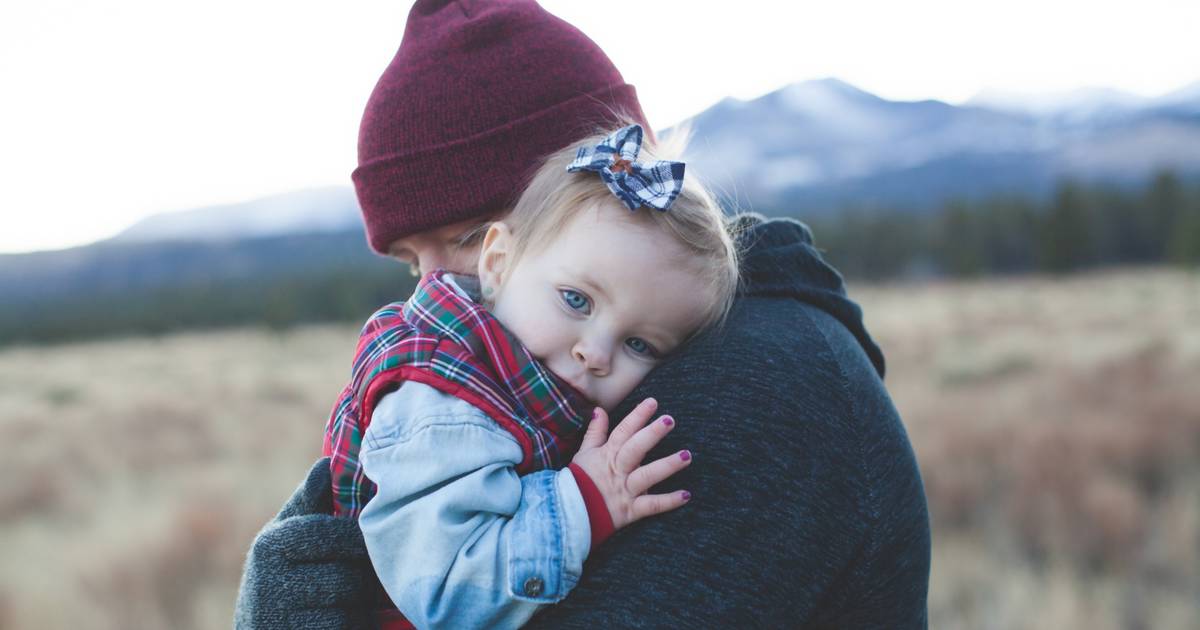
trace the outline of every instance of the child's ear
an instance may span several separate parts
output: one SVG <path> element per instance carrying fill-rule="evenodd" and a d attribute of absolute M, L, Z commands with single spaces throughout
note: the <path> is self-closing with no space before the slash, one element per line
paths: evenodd
<path fill-rule="evenodd" d="M 512 250 L 513 238 L 509 228 L 504 222 L 494 222 L 489 227 L 483 240 L 478 266 L 478 275 L 483 288 L 498 291 L 507 276 L 512 258 Z"/>

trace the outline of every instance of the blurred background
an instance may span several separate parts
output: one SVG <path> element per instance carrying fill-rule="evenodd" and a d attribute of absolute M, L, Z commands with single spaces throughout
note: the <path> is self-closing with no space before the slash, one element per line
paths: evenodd
<path fill-rule="evenodd" d="M 843 2 L 817 8 L 773 2 L 640 2 L 636 29 L 612 16 L 612 4 L 547 1 L 542 4 L 596 39 L 640 93 L 648 118 L 661 131 L 688 122 L 694 134 L 688 162 L 712 182 L 729 208 L 803 219 L 847 281 L 890 365 L 886 383 L 907 426 L 928 493 L 934 544 L 929 606 L 932 628 L 1200 628 L 1200 177 L 1200 4 L 1179 2 Z M 245 550 L 317 456 L 329 407 L 344 381 L 359 323 L 380 303 L 406 297 L 415 280 L 401 266 L 368 252 L 349 181 L 361 108 L 399 43 L 410 2 L 108 2 L 52 0 L 0 8 L 0 431 L 7 453 L 0 461 L 0 628 L 228 628 Z"/>

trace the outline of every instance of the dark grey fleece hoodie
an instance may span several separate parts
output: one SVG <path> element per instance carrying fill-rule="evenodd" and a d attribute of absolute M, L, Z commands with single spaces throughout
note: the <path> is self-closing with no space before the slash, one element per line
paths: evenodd
<path fill-rule="evenodd" d="M 841 276 L 815 251 L 809 229 L 796 221 L 741 217 L 744 288 L 725 327 L 702 337 L 651 374 L 612 417 L 619 418 L 637 401 L 652 395 L 679 423 L 650 458 L 687 448 L 695 454 L 694 464 L 655 491 L 687 488 L 695 498 L 684 508 L 635 523 L 590 553 L 581 582 L 563 602 L 540 613 L 527 628 L 729 627 L 745 628 L 925 628 L 931 533 L 920 475 L 905 430 L 882 383 L 884 357 L 863 326 L 859 307 L 847 298 Z M 265 528 L 250 555 L 238 603 L 238 625 L 246 627 L 355 627 L 362 619 L 362 575 L 361 540 L 315 512 L 320 501 L 302 488 L 290 504 L 304 504 Z"/>

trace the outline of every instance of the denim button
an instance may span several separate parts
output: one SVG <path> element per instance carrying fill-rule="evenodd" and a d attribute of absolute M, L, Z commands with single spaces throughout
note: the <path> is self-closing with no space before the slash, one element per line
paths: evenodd
<path fill-rule="evenodd" d="M 529 577 L 524 583 L 524 589 L 526 596 L 535 597 L 541 594 L 544 585 L 542 579 L 535 577 Z"/>

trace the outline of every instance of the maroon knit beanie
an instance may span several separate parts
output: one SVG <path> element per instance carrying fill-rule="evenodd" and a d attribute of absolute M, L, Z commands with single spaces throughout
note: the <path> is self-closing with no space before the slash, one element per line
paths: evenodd
<path fill-rule="evenodd" d="M 545 11 L 532 0 L 417 0 L 410 13 L 400 48 L 378 82 L 366 106 L 359 133 L 359 165 L 352 174 L 372 249 L 384 254 L 397 238 L 468 219 L 482 218 L 512 206 L 540 158 L 618 120 L 620 114 L 649 128 L 634 91 L 599 47 L 576 28 Z"/>

